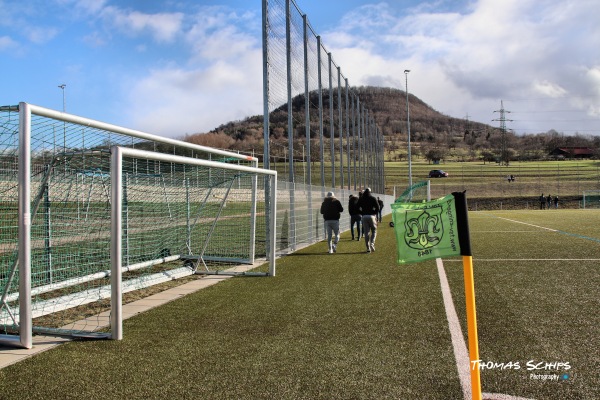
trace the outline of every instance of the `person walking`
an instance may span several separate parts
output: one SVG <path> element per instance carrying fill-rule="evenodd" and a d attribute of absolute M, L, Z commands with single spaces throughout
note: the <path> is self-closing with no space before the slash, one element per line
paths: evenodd
<path fill-rule="evenodd" d="M 336 252 L 337 244 L 339 240 L 339 221 L 341 214 L 344 210 L 340 201 L 335 196 L 333 192 L 328 192 L 321 206 L 320 212 L 323 216 L 328 244 L 328 253 L 331 254 Z"/>
<path fill-rule="evenodd" d="M 350 225 L 352 237 L 353 241 L 355 238 L 354 229 L 354 225 L 356 225 L 356 240 L 360 240 L 361 235 L 361 231 L 362 217 L 358 208 L 358 202 L 359 198 L 355 195 L 349 195 L 348 210 L 350 217 Z"/>
<path fill-rule="evenodd" d="M 547 203 L 547 209 L 551 209 L 552 202 L 552 198 L 550 194 L 549 193 L 546 199 Z"/>
<path fill-rule="evenodd" d="M 558 207 L 559 199 L 557 195 L 554 198 L 554 208 L 557 209 Z"/>
<path fill-rule="evenodd" d="M 377 215 L 379 211 L 379 204 L 376 198 L 371 193 L 371 189 L 367 187 L 364 191 L 358 202 L 358 206 L 362 216 L 362 220 L 364 237 L 367 253 L 375 252 L 375 244 L 377 229 Z"/>
<path fill-rule="evenodd" d="M 379 206 L 379 210 L 377 215 L 378 217 L 378 222 L 381 223 L 382 221 L 382 212 L 384 205 L 383 201 L 379 198 L 381 197 L 377 197 L 377 201 Z"/>
<path fill-rule="evenodd" d="M 540 210 L 542 210 L 546 207 L 545 206 L 546 201 L 544 196 L 543 193 L 542 193 L 539 198 L 540 204 Z"/>

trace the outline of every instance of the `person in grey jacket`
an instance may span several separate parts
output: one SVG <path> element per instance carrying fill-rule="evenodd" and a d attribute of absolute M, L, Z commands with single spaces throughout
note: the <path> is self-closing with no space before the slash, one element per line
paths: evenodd
<path fill-rule="evenodd" d="M 340 201 L 335 196 L 333 192 L 328 192 L 321 206 L 320 213 L 323 215 L 328 244 L 328 253 L 331 254 L 336 252 L 337 244 L 339 240 L 339 220 L 344 209 Z"/>

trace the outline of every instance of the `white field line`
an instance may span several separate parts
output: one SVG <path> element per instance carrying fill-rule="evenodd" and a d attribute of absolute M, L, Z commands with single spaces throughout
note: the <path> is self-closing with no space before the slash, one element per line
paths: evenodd
<path fill-rule="evenodd" d="M 508 221 L 525 225 L 535 227 L 541 229 L 548 230 L 554 232 L 559 232 L 558 230 L 550 228 L 524 222 L 511 219 L 502 217 L 495 217 L 497 218 Z"/>
<path fill-rule="evenodd" d="M 470 364 L 469 355 L 457 314 L 453 302 L 449 286 L 441 258 L 436 258 L 437 267 L 444 304 L 449 326 L 455 359 L 464 399 L 468 400 L 472 398 L 471 382 L 470 377 Z M 504 394 L 492 393 L 482 393 L 482 398 L 486 400 L 531 400 L 531 399 Z"/>
<path fill-rule="evenodd" d="M 531 261 L 535 262 L 544 261 L 591 261 L 595 262 L 600 261 L 600 259 L 596 258 L 587 258 L 583 259 L 573 258 L 541 258 L 525 259 L 521 259 L 513 258 L 515 259 L 507 258 L 489 259 L 477 258 L 473 258 L 473 261 L 484 262 L 492 262 L 515 261 Z M 458 259 L 449 259 L 445 262 L 462 262 L 462 260 Z"/>
<path fill-rule="evenodd" d="M 536 232 L 539 230 L 475 230 L 470 230 L 470 233 L 512 233 L 527 233 Z"/>
<path fill-rule="evenodd" d="M 471 399 L 470 367 L 469 356 L 460 324 L 453 302 L 449 286 L 441 258 L 436 258 L 436 261 L 444 305 L 448 321 L 454 353 L 464 399 Z"/>

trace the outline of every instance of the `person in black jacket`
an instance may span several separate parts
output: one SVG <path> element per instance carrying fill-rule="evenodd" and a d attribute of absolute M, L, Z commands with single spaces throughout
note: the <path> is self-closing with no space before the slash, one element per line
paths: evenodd
<path fill-rule="evenodd" d="M 361 231 L 362 217 L 358 208 L 358 202 L 359 198 L 355 195 L 350 195 L 349 199 L 348 208 L 349 213 L 350 217 L 350 225 L 351 229 L 352 239 L 353 241 L 355 239 L 354 230 L 354 226 L 356 223 L 356 240 L 360 240 L 361 235 Z"/>
<path fill-rule="evenodd" d="M 358 202 L 359 209 L 362 215 L 362 221 L 364 237 L 367 250 L 367 254 L 375 251 L 375 242 L 377 230 L 377 215 L 379 211 L 379 204 L 376 198 L 371 193 L 371 189 L 366 187 Z"/>
<path fill-rule="evenodd" d="M 379 210 L 377 216 L 379 224 L 380 223 L 382 222 L 382 212 L 384 205 L 383 201 L 379 198 L 381 197 L 377 197 L 378 204 L 379 206 Z"/>
<path fill-rule="evenodd" d="M 332 254 L 336 252 L 337 244 L 339 240 L 339 221 L 343 207 L 340 201 L 335 196 L 333 192 L 328 192 L 321 206 L 320 213 L 323 215 L 328 244 L 328 253 Z"/>

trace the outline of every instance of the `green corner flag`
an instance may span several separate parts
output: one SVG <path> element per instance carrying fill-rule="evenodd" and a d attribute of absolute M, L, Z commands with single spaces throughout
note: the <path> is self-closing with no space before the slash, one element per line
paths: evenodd
<path fill-rule="evenodd" d="M 401 264 L 418 262 L 436 258 L 466 255 L 471 255 L 466 206 L 466 197 L 464 192 L 455 192 L 440 199 L 421 203 L 393 203 L 391 207 L 397 243 L 397 262 Z"/>
<path fill-rule="evenodd" d="M 456 192 L 436 200 L 420 203 L 405 203 L 397 202 L 391 205 L 397 244 L 397 260 L 399 264 L 419 262 L 435 258 L 462 256 L 464 271 L 465 297 L 466 303 L 470 367 L 479 357 L 479 352 L 477 328 L 472 258 L 467 212 L 467 205 L 465 192 Z M 480 375 L 479 368 L 469 368 L 471 377 L 471 394 L 473 400 L 481 400 L 482 396 Z"/>

